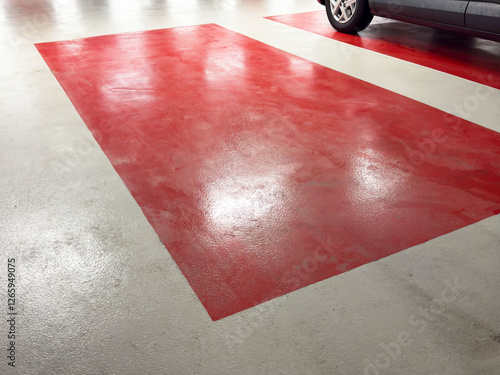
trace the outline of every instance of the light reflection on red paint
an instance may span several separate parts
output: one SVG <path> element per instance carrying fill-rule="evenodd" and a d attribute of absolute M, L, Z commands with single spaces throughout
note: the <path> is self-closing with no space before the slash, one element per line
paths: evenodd
<path fill-rule="evenodd" d="M 494 132 L 464 121 L 418 166 L 409 165 L 409 152 L 417 142 L 443 126 L 443 113 L 431 107 L 294 56 L 215 25 L 204 25 L 36 45 L 91 131 L 102 135 L 98 142 L 213 319 L 219 319 L 262 302 L 439 236 L 495 214 L 500 208 L 500 136 Z M 331 239 L 333 261 L 318 263 L 314 271 L 304 274 L 295 269 L 312 256 L 326 239 Z M 74 42 L 84 45 L 83 50 L 75 49 Z"/>
<path fill-rule="evenodd" d="M 266 18 L 359 47 L 374 51 L 438 70 L 489 86 L 500 89 L 500 56 L 497 42 L 444 32 L 430 28 L 376 17 L 369 27 L 357 35 L 352 35 L 336 32 L 330 25 L 324 12 L 320 11 L 278 16 L 271 16 Z"/>

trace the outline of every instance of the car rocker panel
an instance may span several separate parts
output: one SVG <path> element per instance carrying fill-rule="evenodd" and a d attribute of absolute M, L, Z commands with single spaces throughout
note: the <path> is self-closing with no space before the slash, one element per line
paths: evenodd
<path fill-rule="evenodd" d="M 461 0 L 400 0 L 396 2 L 392 0 L 318 0 L 321 4 L 325 5 L 328 19 L 334 28 L 338 31 L 346 33 L 355 33 L 361 31 L 368 26 L 374 15 L 445 30 L 449 30 L 496 41 L 500 41 L 500 0 L 477 1 Z"/>

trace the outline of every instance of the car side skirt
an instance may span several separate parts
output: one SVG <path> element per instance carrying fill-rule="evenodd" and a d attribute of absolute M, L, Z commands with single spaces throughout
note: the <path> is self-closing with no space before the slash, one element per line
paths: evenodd
<path fill-rule="evenodd" d="M 434 28 L 439 29 L 456 32 L 495 41 L 500 42 L 500 35 L 498 34 L 486 32 L 479 30 L 463 27 L 456 26 L 440 23 L 419 19 L 404 16 L 396 15 L 390 13 L 382 12 L 377 11 L 370 7 L 372 14 L 382 17 L 406 22 Z"/>

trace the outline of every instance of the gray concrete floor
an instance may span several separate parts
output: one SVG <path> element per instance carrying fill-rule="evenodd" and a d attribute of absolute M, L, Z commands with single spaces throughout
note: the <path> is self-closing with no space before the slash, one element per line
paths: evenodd
<path fill-rule="evenodd" d="M 0 127 L 0 288 L 2 320 L 0 374 L 82 375 L 87 374 L 250 374 L 322 375 L 343 374 L 466 375 L 500 375 L 500 215 L 494 217 L 213 323 L 168 253 L 35 48 L 34 43 L 130 31 L 214 22 L 277 47 L 446 111 L 475 93 L 478 84 L 261 19 L 265 16 L 323 9 L 313 0 L 268 1 L 216 0 L 153 1 L 1 0 L 0 5 Z M 16 368 L 8 367 L 7 263 L 13 257 L 16 263 Z M 500 91 L 482 86 L 490 94 L 467 119 L 500 132 Z M 56 167 L 62 162 L 70 168 L 61 175 Z"/>

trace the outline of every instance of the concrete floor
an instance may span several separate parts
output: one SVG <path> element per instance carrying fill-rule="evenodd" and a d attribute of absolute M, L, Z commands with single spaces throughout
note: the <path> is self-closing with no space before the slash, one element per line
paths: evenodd
<path fill-rule="evenodd" d="M 500 215 L 489 218 L 382 259 L 300 289 L 215 322 L 210 318 L 200 301 L 36 49 L 34 43 L 213 22 L 277 48 L 460 117 L 500 133 L 500 90 L 271 21 L 262 17 L 323 9 L 314 0 L 266 1 L 81 1 L 24 1 L 2 0 L 0 4 L 0 192 L 0 248 L 2 313 L 6 321 L 0 344 L 5 354 L 10 345 L 7 291 L 9 259 L 15 259 L 16 328 L 14 369 L 4 353 L 0 365 L 0 374 L 175 374 L 315 374 L 500 375 Z M 478 95 L 483 93 L 472 111 L 458 113 L 453 109 Z M 490 52 L 500 56 L 500 44 Z"/>

